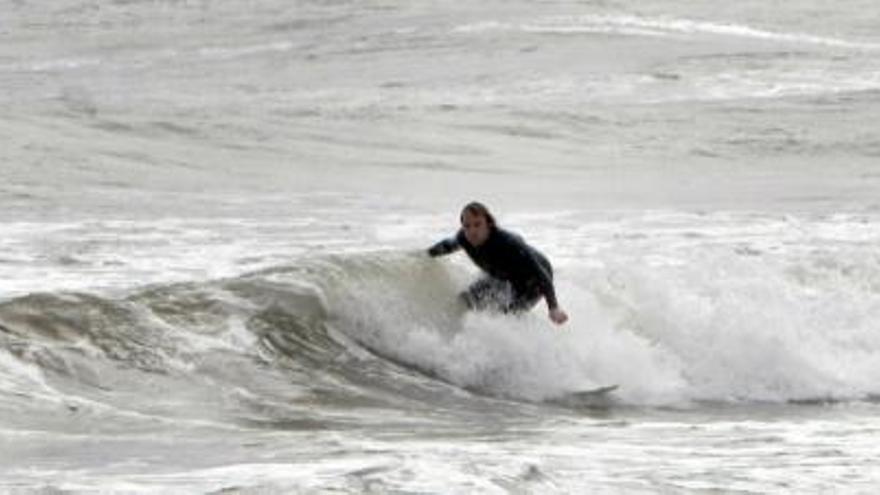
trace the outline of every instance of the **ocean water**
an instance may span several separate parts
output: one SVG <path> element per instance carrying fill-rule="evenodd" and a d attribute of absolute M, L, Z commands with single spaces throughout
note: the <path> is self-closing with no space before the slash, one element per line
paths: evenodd
<path fill-rule="evenodd" d="M 877 2 L 557 1 L 169 1 L 4 0 L 0 18 L 0 493 L 874 493 L 880 484 L 880 145 L 880 6 Z M 562 328 L 551 324 L 542 305 L 523 317 L 455 313 L 454 298 L 478 273 L 462 254 L 431 260 L 424 248 L 455 231 L 460 206 L 475 198 L 487 203 L 505 226 L 545 252 L 554 264 L 558 297 L 572 319 Z M 569 393 L 610 384 L 620 387 L 604 398 L 578 402 Z"/>

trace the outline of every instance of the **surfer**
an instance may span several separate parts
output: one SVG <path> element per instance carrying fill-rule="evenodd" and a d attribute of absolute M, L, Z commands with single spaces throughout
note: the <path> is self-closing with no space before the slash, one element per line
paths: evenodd
<path fill-rule="evenodd" d="M 442 240 L 428 249 L 428 254 L 433 257 L 442 256 L 463 249 L 477 266 L 481 268 L 487 275 L 473 283 L 460 297 L 468 309 L 479 310 L 490 309 L 508 313 L 521 313 L 529 310 L 543 297 L 547 303 L 550 319 L 561 326 L 569 317 L 559 306 L 555 294 L 551 264 L 543 254 L 529 245 L 518 235 L 500 228 L 486 206 L 478 202 L 471 202 L 464 207 L 460 215 L 461 228 L 454 237 Z"/>

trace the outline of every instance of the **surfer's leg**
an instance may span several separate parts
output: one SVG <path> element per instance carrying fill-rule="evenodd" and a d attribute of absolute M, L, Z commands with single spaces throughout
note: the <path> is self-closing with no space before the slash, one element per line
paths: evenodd
<path fill-rule="evenodd" d="M 489 277 L 485 277 L 478 280 L 471 285 L 468 290 L 460 294 L 460 298 L 468 309 L 473 310 L 496 310 L 503 311 L 506 306 L 510 304 L 511 289 L 508 282 Z"/>
<path fill-rule="evenodd" d="M 541 292 L 536 288 L 530 288 L 525 290 L 519 291 L 514 290 L 509 301 L 501 310 L 505 313 L 522 313 L 530 310 L 541 300 Z"/>

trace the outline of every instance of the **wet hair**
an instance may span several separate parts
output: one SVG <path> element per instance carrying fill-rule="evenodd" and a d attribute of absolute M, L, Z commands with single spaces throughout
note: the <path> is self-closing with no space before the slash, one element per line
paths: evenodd
<path fill-rule="evenodd" d="M 485 218 L 489 227 L 492 228 L 496 227 L 496 220 L 485 205 L 477 201 L 473 201 L 465 205 L 460 214 L 460 221 L 463 221 L 465 212 L 475 216 L 481 216 Z"/>

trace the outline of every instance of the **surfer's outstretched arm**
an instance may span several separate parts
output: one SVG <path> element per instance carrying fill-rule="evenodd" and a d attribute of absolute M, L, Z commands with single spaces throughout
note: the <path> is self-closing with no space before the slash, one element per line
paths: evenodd
<path fill-rule="evenodd" d="M 447 255 L 460 249 L 462 247 L 459 241 L 460 233 L 453 237 L 445 239 L 437 243 L 428 249 L 428 254 L 432 257 Z"/>

